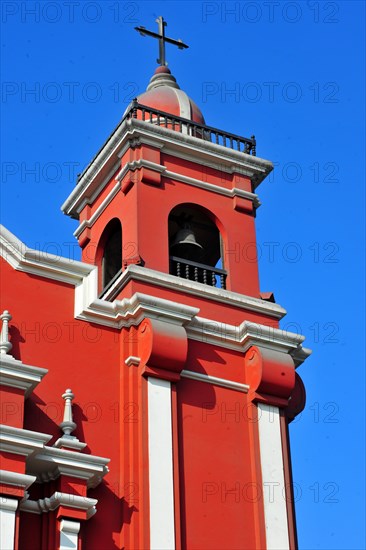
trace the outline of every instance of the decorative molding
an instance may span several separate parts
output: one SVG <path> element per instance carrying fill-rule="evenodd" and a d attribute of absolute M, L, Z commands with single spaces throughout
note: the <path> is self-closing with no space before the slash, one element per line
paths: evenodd
<path fill-rule="evenodd" d="M 175 154 L 183 151 L 194 162 L 215 164 L 219 163 L 236 171 L 240 170 L 242 174 L 248 175 L 257 186 L 273 169 L 273 164 L 266 160 L 194 137 L 136 119 L 128 119 L 119 124 L 83 173 L 75 188 L 62 206 L 62 210 L 67 214 L 76 217 L 80 209 L 82 201 L 95 192 L 95 185 L 94 180 L 100 171 L 110 164 L 113 156 L 117 158 L 126 141 L 137 138 L 142 142 L 147 138 L 154 146 L 163 149 L 167 146 L 169 154 Z"/>
<path fill-rule="evenodd" d="M 47 373 L 47 369 L 26 365 L 20 361 L 15 359 L 11 356 L 2 354 L 4 355 L 0 355 L 0 383 L 5 386 L 12 387 L 24 390 L 25 394 L 26 399 Z"/>
<path fill-rule="evenodd" d="M 104 295 L 104 300 L 113 300 L 118 293 L 127 285 L 130 280 L 138 281 L 181 292 L 185 294 L 189 294 L 228 305 L 251 311 L 272 317 L 276 319 L 280 319 L 286 315 L 286 310 L 276 303 L 272 303 L 261 299 L 206 285 L 193 281 L 177 277 L 176 276 L 136 265 L 130 265 L 119 277 L 111 288 Z"/>
<path fill-rule="evenodd" d="M 225 387 L 237 391 L 245 393 L 249 392 L 249 385 L 241 383 L 209 375 L 199 373 L 187 370 L 182 370 L 180 374 L 181 377 L 218 386 Z"/>
<path fill-rule="evenodd" d="M 120 160 L 118 159 L 113 165 L 109 171 L 106 177 L 102 178 L 101 182 L 98 184 L 99 178 L 93 179 L 93 192 L 89 197 L 85 197 L 79 205 L 78 210 L 78 214 L 85 206 L 94 202 L 117 171 L 120 166 Z M 75 219 L 78 219 L 78 216 L 75 216 Z"/>
<path fill-rule="evenodd" d="M 195 187 L 197 187 L 205 190 L 211 192 L 231 198 L 238 197 L 250 200 L 253 204 L 256 209 L 261 205 L 258 195 L 235 187 L 230 189 L 214 184 L 200 180 L 170 171 L 166 170 L 163 175 L 164 177 L 168 177 Z"/>
<path fill-rule="evenodd" d="M 85 282 L 85 278 L 96 273 L 97 268 L 88 264 L 35 250 L 29 248 L 3 226 L 0 224 L 0 255 L 15 269 L 26 273 L 43 277 L 77 286 L 78 285 Z"/>
<path fill-rule="evenodd" d="M 20 506 L 21 511 L 38 514 L 47 513 L 56 509 L 60 506 L 76 509 L 85 512 L 88 519 L 96 513 L 96 505 L 99 500 L 73 494 L 58 492 L 57 490 L 51 497 L 37 500 L 29 500 L 29 499 L 21 501 Z"/>
<path fill-rule="evenodd" d="M 15 512 L 18 506 L 18 500 L 6 497 L 0 499 L 0 510 L 2 510 L 11 512 Z M 1 545 L 0 547 L 4 550 L 8 547 L 6 547 Z"/>
<path fill-rule="evenodd" d="M 0 450 L 5 452 L 23 455 L 23 456 L 30 457 L 34 452 L 42 450 L 44 446 L 52 437 L 51 435 L 41 433 L 27 430 L 6 425 L 0 425 Z"/>
<path fill-rule="evenodd" d="M 160 173 L 164 176 L 204 190 L 210 192 L 231 198 L 238 197 L 250 200 L 257 209 L 261 204 L 258 195 L 235 187 L 230 189 L 209 182 L 205 182 L 188 176 L 167 170 L 164 166 L 144 159 L 138 160 L 126 163 L 115 177 L 117 183 L 112 189 L 88 220 L 83 220 L 74 232 L 74 235 L 77 239 L 86 228 L 91 228 L 93 225 L 120 190 L 120 183 L 125 176 L 130 171 L 135 171 L 144 167 Z M 91 204 L 98 193 L 94 192 L 93 197 L 85 199 L 78 208 L 78 213 L 83 209 L 86 204 Z M 115 170 L 113 168 L 112 174 Z"/>
<path fill-rule="evenodd" d="M 166 171 L 165 167 L 161 165 L 145 159 L 139 159 L 126 163 L 121 170 L 116 176 L 116 181 L 120 182 L 128 171 L 135 171 L 145 167 L 151 169 L 160 173 L 164 173 Z"/>
<path fill-rule="evenodd" d="M 139 366 L 140 362 L 141 362 L 141 358 L 136 356 L 130 356 L 125 359 L 125 363 L 128 367 L 132 365 L 133 366 Z"/>
<path fill-rule="evenodd" d="M 13 486 L 20 488 L 24 490 L 28 489 L 36 480 L 36 476 L 29 475 L 11 471 L 5 470 L 0 470 L 0 483 Z"/>
<path fill-rule="evenodd" d="M 77 239 L 86 228 L 90 228 L 100 216 L 120 190 L 120 184 L 118 181 L 113 187 L 107 196 L 97 208 L 93 214 L 88 220 L 84 220 L 76 229 L 73 234 Z M 88 203 L 92 202 L 90 199 Z"/>
<path fill-rule="evenodd" d="M 67 449 L 62 449 L 54 447 L 45 446 L 42 450 L 27 461 L 29 473 L 36 475 L 38 481 L 49 481 L 57 478 L 62 474 L 86 480 L 88 488 L 94 488 L 100 483 L 109 470 L 107 465 L 110 461 L 110 459 L 88 454 L 84 454 Z"/>
<path fill-rule="evenodd" d="M 131 264 L 125 269 L 101 300 L 97 296 L 97 267 L 50 255 L 43 255 L 26 247 L 3 227 L 1 231 L 3 257 L 16 269 L 45 277 L 75 284 L 75 303 L 74 312 L 75 318 L 118 329 L 139 324 L 143 318 L 162 320 L 185 327 L 189 338 L 245 352 L 252 344 L 289 353 L 297 365 L 301 364 L 312 351 L 302 347 L 303 336 L 265 325 L 245 321 L 239 325 L 231 325 L 212 320 L 198 317 L 199 309 L 172 301 L 141 293 L 135 293 L 130 299 L 114 300 L 119 292 L 131 281 L 140 281 L 158 289 L 165 288 L 184 294 L 189 294 L 213 302 L 260 314 L 276 320 L 281 318 L 286 314 L 286 310 L 276 303 L 187 280 L 168 274 Z"/>

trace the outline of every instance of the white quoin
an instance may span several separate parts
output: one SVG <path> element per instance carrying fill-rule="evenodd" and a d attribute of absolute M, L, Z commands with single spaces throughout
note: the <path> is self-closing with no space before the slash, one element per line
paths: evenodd
<path fill-rule="evenodd" d="M 6 354 L 12 349 L 12 345 L 10 341 L 9 340 L 9 329 L 8 327 L 9 321 L 13 318 L 7 310 L 3 310 L 5 311 L 0 315 L 0 318 L 2 322 L 2 326 L 0 338 L 0 354 Z"/>
<path fill-rule="evenodd" d="M 72 408 L 72 401 L 75 397 L 71 390 L 72 389 L 66 389 L 62 397 L 65 401 L 65 404 L 63 420 L 59 425 L 62 430 L 66 436 L 70 436 L 71 432 L 75 431 L 76 425 L 73 421 Z"/>

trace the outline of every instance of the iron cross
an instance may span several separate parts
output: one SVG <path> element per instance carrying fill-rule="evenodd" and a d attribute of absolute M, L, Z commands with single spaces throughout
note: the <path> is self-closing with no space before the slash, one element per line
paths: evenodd
<path fill-rule="evenodd" d="M 165 43 L 169 43 L 175 45 L 180 49 L 188 48 L 188 45 L 184 44 L 181 39 L 176 40 L 165 36 L 165 27 L 168 25 L 161 15 L 156 20 L 158 26 L 159 32 L 157 33 L 148 30 L 142 26 L 134 28 L 143 36 L 147 35 L 159 39 L 159 57 L 156 62 L 162 66 L 166 66 L 169 64 L 166 62 L 165 49 Z"/>

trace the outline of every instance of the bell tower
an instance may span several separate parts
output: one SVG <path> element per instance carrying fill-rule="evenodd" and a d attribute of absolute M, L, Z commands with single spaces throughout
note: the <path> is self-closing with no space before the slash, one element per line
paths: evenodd
<path fill-rule="evenodd" d="M 261 293 L 255 251 L 255 216 L 260 203 L 256 190 L 273 168 L 272 163 L 256 155 L 256 140 L 209 126 L 197 104 L 181 89 L 166 63 L 165 43 L 187 48 L 183 42 L 165 37 L 165 20 L 158 18 L 158 34 L 139 26 L 139 33 L 159 39 L 159 63 L 145 91 L 130 104 L 116 128 L 80 176 L 76 186 L 62 207 L 64 212 L 80 222 L 74 233 L 82 249 L 82 262 L 98 267 L 98 299 L 94 302 L 93 317 L 86 307 L 76 318 L 118 331 L 119 362 L 107 367 L 119 383 L 119 464 L 112 463 L 120 487 L 125 488 L 123 526 L 116 544 L 127 549 L 292 549 L 297 547 L 292 490 L 288 424 L 306 403 L 303 385 L 295 370 L 311 352 L 302 346 L 304 337 L 279 329 L 279 321 L 287 312 L 275 302 L 272 293 Z"/>

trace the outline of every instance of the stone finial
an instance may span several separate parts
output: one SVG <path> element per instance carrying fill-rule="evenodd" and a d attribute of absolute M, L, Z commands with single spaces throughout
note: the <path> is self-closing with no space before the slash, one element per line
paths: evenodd
<path fill-rule="evenodd" d="M 70 437 L 71 432 L 75 431 L 76 425 L 73 421 L 72 408 L 72 401 L 75 397 L 71 390 L 72 389 L 66 389 L 62 397 L 65 401 L 65 404 L 63 420 L 59 425 L 63 432 L 64 432 L 64 436 Z"/>
<path fill-rule="evenodd" d="M 9 335 L 8 324 L 12 317 L 8 311 L 4 309 L 4 311 L 0 316 L 0 318 L 2 322 L 2 326 L 0 338 L 0 354 L 6 354 L 12 349 L 12 345 L 10 341 L 9 340 Z"/>

